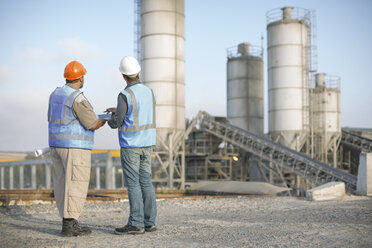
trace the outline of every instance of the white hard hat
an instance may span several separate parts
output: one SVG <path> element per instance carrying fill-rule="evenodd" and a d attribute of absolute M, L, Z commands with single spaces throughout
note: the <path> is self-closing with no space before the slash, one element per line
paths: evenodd
<path fill-rule="evenodd" d="M 134 77 L 138 75 L 141 70 L 141 68 L 138 62 L 134 57 L 130 56 L 126 56 L 124 57 L 123 57 L 120 63 L 119 69 L 121 73 L 129 77 Z"/>

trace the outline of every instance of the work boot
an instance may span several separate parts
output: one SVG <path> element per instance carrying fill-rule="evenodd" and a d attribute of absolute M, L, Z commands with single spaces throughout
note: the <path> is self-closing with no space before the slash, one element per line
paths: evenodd
<path fill-rule="evenodd" d="M 130 225 L 125 225 L 124 227 L 116 228 L 115 229 L 115 234 L 120 235 L 130 234 L 134 235 L 139 234 L 144 234 L 145 232 L 144 228 Z"/>
<path fill-rule="evenodd" d="M 157 227 L 153 225 L 151 226 L 145 226 L 145 231 L 148 232 L 155 232 L 157 229 Z"/>
<path fill-rule="evenodd" d="M 62 234 L 62 235 L 66 237 L 79 236 L 89 235 L 92 232 L 90 228 L 88 227 L 81 227 L 76 219 L 63 219 Z"/>

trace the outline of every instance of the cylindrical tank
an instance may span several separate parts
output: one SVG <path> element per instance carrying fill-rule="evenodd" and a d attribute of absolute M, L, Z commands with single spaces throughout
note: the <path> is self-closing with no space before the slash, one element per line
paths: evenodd
<path fill-rule="evenodd" d="M 325 138 L 325 144 L 329 144 L 329 139 L 336 133 L 341 133 L 340 114 L 340 78 L 336 76 L 328 76 L 324 73 L 319 73 L 315 75 L 315 80 L 316 84 L 312 94 L 313 116 L 313 128 L 314 132 L 321 132 L 326 133 Z"/>
<path fill-rule="evenodd" d="M 141 78 L 143 83 L 153 89 L 156 94 L 156 101 L 157 131 L 158 137 L 167 144 L 168 134 L 172 133 L 174 139 L 185 131 L 185 97 L 184 68 L 185 64 L 184 55 L 184 0 L 142 0 L 141 5 L 141 21 L 142 25 L 141 32 L 141 43 L 142 57 L 141 55 L 142 69 Z"/>
<path fill-rule="evenodd" d="M 312 144 L 312 153 L 314 158 L 337 167 L 337 158 L 339 141 L 341 136 L 340 113 L 340 78 L 336 76 L 329 76 L 324 73 L 315 74 L 315 86 L 311 90 L 311 114 L 312 138 L 311 136 Z"/>
<path fill-rule="evenodd" d="M 263 67 L 262 48 L 250 46 L 250 43 L 242 43 L 237 46 L 227 49 L 227 119 L 234 125 L 258 135 L 263 136 L 264 126 L 263 118 L 264 114 L 264 102 Z"/>
<path fill-rule="evenodd" d="M 308 42 L 310 27 L 309 23 L 310 11 L 291 7 L 283 7 L 285 8 L 272 10 L 267 13 L 268 57 L 268 83 L 269 117 L 269 135 L 273 140 L 293 149 L 300 150 L 304 143 L 309 131 L 309 91 L 308 80 L 309 64 L 308 60 L 309 52 L 309 46 Z"/>

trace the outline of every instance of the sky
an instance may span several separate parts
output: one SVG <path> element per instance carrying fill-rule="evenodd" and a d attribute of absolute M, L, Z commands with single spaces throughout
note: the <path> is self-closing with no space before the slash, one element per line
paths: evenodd
<path fill-rule="evenodd" d="M 48 146 L 48 133 L 47 112 L 49 95 L 55 88 L 64 84 L 63 72 L 66 65 L 73 60 L 79 60 L 87 70 L 83 92 L 93 106 L 96 113 L 100 114 L 108 107 L 116 106 L 117 95 L 126 86 L 118 70 L 119 62 L 123 56 L 134 55 L 134 0 L 0 0 L 0 151 L 31 151 Z M 219 116 L 226 116 L 226 49 L 242 42 L 248 42 L 259 47 L 263 36 L 264 60 L 265 133 L 268 131 L 267 66 L 266 13 L 270 10 L 288 6 L 292 6 L 315 10 L 316 16 L 317 71 L 341 77 L 341 127 L 372 128 L 372 82 L 370 74 L 371 68 L 372 50 L 370 42 L 372 38 L 372 0 L 263 0 L 185 0 L 185 84 L 186 118 L 193 119 L 200 109 Z M 119 149 L 117 131 L 111 129 L 107 125 L 95 132 L 95 149 Z"/>

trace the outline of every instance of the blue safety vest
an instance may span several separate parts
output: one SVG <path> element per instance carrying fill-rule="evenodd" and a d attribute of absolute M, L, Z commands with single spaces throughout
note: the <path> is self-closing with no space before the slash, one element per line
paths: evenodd
<path fill-rule="evenodd" d="M 118 128 L 119 142 L 121 147 L 147 147 L 156 145 L 156 132 L 155 97 L 153 91 L 149 88 L 142 84 L 138 83 L 124 89 L 121 93 L 126 96 L 128 107 L 127 113 L 125 116 L 122 126 Z"/>
<path fill-rule="evenodd" d="M 86 129 L 73 114 L 72 110 L 72 106 L 76 97 L 83 93 L 80 91 L 72 88 L 69 86 L 65 85 L 62 87 L 57 87 L 54 92 L 50 95 L 48 115 L 49 129 L 49 147 L 70 148 L 78 148 L 91 150 L 93 148 L 94 140 L 94 131 Z"/>

